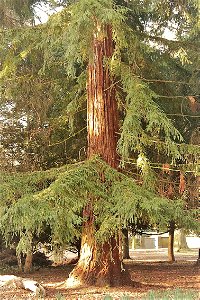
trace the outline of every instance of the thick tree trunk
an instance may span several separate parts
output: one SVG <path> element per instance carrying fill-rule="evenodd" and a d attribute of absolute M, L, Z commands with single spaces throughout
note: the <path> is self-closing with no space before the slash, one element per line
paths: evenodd
<path fill-rule="evenodd" d="M 94 39 L 94 54 L 93 62 L 88 67 L 88 82 L 87 86 L 88 98 L 87 112 L 88 128 L 88 159 L 94 155 L 98 155 L 108 163 L 111 167 L 118 168 L 118 158 L 116 150 L 117 143 L 118 121 L 117 103 L 115 97 L 115 87 L 108 67 L 105 66 L 106 61 L 104 60 L 111 58 L 113 51 L 112 30 L 110 26 L 106 26 L 104 33 L 106 37 L 101 36 L 101 27 L 99 30 L 99 38 Z"/>
<path fill-rule="evenodd" d="M 88 142 L 88 159 L 94 155 L 98 155 L 112 167 L 117 169 L 118 163 L 118 158 L 116 150 L 117 143 L 118 121 L 118 116 L 117 105 L 115 95 L 115 88 L 113 80 L 108 67 L 106 66 L 106 62 L 113 54 L 112 28 L 108 25 L 104 26 L 96 24 L 97 31 L 94 35 L 93 46 L 93 57 L 90 62 L 88 68 L 87 97 Z M 95 230 L 93 210 L 93 205 L 94 201 L 99 201 L 98 199 L 94 199 L 91 194 L 87 207 L 84 210 L 83 215 L 85 222 L 83 226 L 81 248 L 79 261 L 77 265 L 70 275 L 67 281 L 67 285 L 71 286 L 83 284 L 106 285 L 114 285 L 121 283 L 121 263 L 119 253 L 119 241 L 114 237 L 103 243 L 99 243 L 95 238 Z"/>
<path fill-rule="evenodd" d="M 122 231 L 123 237 L 123 259 L 130 259 L 129 250 L 129 242 L 128 235 L 128 231 L 127 229 L 123 229 Z"/>
<path fill-rule="evenodd" d="M 168 248 L 168 260 L 169 262 L 173 262 L 175 261 L 174 250 L 174 237 L 175 223 L 172 221 L 171 220 L 169 233 Z"/>

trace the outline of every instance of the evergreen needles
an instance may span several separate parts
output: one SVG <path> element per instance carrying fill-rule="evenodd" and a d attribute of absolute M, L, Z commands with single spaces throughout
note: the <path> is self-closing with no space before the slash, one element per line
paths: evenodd
<path fill-rule="evenodd" d="M 53 244 L 65 245 L 71 242 L 76 238 L 80 236 L 80 227 L 82 223 L 82 210 L 88 202 L 89 197 L 95 198 L 94 207 L 94 211 L 96 231 L 96 235 L 99 241 L 102 242 L 117 233 L 121 227 L 138 220 L 147 219 L 150 227 L 158 228 L 166 230 L 170 220 L 175 220 L 177 227 L 182 226 L 186 228 L 198 230 L 198 225 L 195 219 L 197 213 L 187 210 L 182 200 L 173 201 L 157 196 L 151 192 L 142 187 L 137 185 L 134 180 L 119 172 L 113 169 L 104 162 L 98 158 L 93 159 L 76 165 L 66 166 L 59 170 L 54 170 L 46 172 L 36 172 L 32 174 L 20 174 L 14 181 L 12 175 L 6 177 L 4 181 L 1 182 L 1 186 L 4 190 L 4 197 L 9 200 L 1 209 L 1 231 L 3 235 L 8 241 L 11 240 L 13 235 L 18 235 L 23 241 L 31 232 L 33 236 L 39 236 L 49 226 L 52 245 Z M 16 199 L 10 197 L 11 190 Z M 26 243 L 21 241 L 21 245 L 25 247 Z"/>

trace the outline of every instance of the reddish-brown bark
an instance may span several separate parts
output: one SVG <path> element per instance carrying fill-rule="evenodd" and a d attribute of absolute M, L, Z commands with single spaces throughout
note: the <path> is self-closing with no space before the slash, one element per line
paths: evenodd
<path fill-rule="evenodd" d="M 112 167 L 117 169 L 118 163 L 118 156 L 116 151 L 118 126 L 118 114 L 114 82 L 106 62 L 113 55 L 113 48 L 112 29 L 110 25 L 103 26 L 96 24 L 97 31 L 94 35 L 93 46 L 93 56 L 88 66 L 87 97 L 88 142 L 88 159 L 94 155 L 98 155 Z M 84 210 L 83 215 L 85 221 L 83 225 L 81 249 L 79 262 L 70 275 L 67 284 L 70 285 L 83 284 L 110 285 L 119 284 L 121 280 L 121 263 L 119 253 L 118 238 L 112 237 L 108 241 L 101 243 L 97 242 L 95 236 L 95 230 L 93 210 L 93 205 L 94 201 L 100 201 L 89 195 L 89 203 Z"/>
<path fill-rule="evenodd" d="M 88 67 L 88 77 L 87 90 L 88 102 L 87 109 L 88 131 L 88 158 L 95 154 L 99 155 L 110 165 L 116 169 L 118 164 L 118 159 L 116 150 L 118 125 L 118 119 L 117 104 L 115 96 L 115 88 L 112 77 L 110 73 L 109 68 L 105 66 L 106 62 L 112 55 L 113 51 L 112 30 L 110 26 L 106 26 L 106 37 L 99 36 L 94 39 L 93 51 L 94 55 L 93 60 Z"/>

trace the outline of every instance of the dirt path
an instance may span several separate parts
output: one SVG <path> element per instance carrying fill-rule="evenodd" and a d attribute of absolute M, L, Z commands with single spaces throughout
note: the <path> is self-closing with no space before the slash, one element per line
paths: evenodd
<path fill-rule="evenodd" d="M 173 264 L 166 263 L 166 251 L 160 251 L 156 253 L 152 251 L 144 251 L 141 250 L 131 253 L 132 259 L 124 262 L 131 275 L 132 280 L 139 283 L 139 286 L 135 287 L 108 288 L 85 287 L 78 289 L 66 289 L 62 284 L 68 275 L 73 266 L 52 267 L 50 268 L 41 269 L 32 273 L 30 277 L 43 285 L 46 290 L 46 300 L 60 299 L 75 300 L 87 299 L 88 300 L 92 299 L 103 300 L 105 296 L 109 294 L 115 300 L 120 299 L 125 295 L 131 297 L 128 299 L 140 299 L 146 293 L 151 290 L 161 290 L 178 288 L 185 289 L 191 289 L 200 290 L 200 269 L 195 264 L 197 252 L 180 253 L 176 255 L 177 262 Z M 36 299 L 33 295 L 27 291 L 19 290 L 12 288 L 8 289 L 0 290 L 0 299 L 3 300 L 17 299 L 15 300 L 26 299 Z"/>

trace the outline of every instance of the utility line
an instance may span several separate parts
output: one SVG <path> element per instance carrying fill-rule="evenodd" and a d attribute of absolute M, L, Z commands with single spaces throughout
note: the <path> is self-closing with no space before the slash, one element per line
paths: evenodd
<path fill-rule="evenodd" d="M 164 163 L 158 163 L 154 162 L 156 163 L 152 162 L 149 164 L 153 165 L 157 165 L 158 167 L 158 165 L 162 167 Z M 187 163 L 187 164 L 188 165 L 195 166 L 199 166 L 200 164 L 198 163 L 189 163 L 191 162 Z M 132 161 L 136 163 L 135 159 L 131 158 L 129 158 L 129 161 Z M 182 166 L 186 165 L 186 164 L 182 163 L 183 164 L 177 164 L 178 166 Z"/>
<path fill-rule="evenodd" d="M 164 170 L 178 172 L 184 171 L 183 170 L 170 168 L 165 168 L 158 166 L 152 166 L 150 163 L 151 168 L 155 169 L 159 169 L 164 171 Z M 185 174 L 186 173 L 196 173 L 196 171 L 192 170 L 184 170 Z M 124 161 L 125 163 L 133 165 L 137 165 L 137 164 L 136 162 Z"/>
<path fill-rule="evenodd" d="M 190 83 L 182 81 L 168 80 L 153 79 L 147 79 L 142 77 L 138 77 L 142 80 L 148 82 L 164 83 L 170 83 L 183 84 L 190 85 Z"/>
<path fill-rule="evenodd" d="M 177 146 L 183 147 L 182 146 L 186 147 L 184 146 L 189 147 L 187 146 L 191 147 L 200 148 L 200 145 L 189 144 L 181 143 L 183 144 L 177 143 L 175 143 L 176 147 Z M 166 144 L 164 141 L 152 140 L 151 141 L 152 143 L 165 144 Z"/>
<path fill-rule="evenodd" d="M 85 126 L 85 127 L 81 129 L 77 132 L 73 134 L 67 138 L 61 141 L 57 142 L 53 144 L 49 144 L 49 148 L 50 147 L 61 144 L 67 141 L 73 137 L 77 135 L 81 132 L 87 128 L 87 126 Z"/>
<path fill-rule="evenodd" d="M 124 171 L 126 172 L 122 171 L 126 174 L 130 175 L 134 175 L 138 177 L 140 177 L 140 179 L 137 179 L 133 177 L 135 182 L 142 183 L 143 183 L 143 179 L 141 174 L 129 171 Z M 181 184 L 178 182 L 173 181 L 173 182 L 166 179 L 167 180 L 161 179 L 156 178 L 155 180 L 156 182 L 160 182 L 168 184 L 172 184 L 178 186 Z M 188 187 L 197 188 L 198 190 L 199 186 L 200 185 L 195 185 L 187 184 L 186 182 L 186 186 Z"/>
<path fill-rule="evenodd" d="M 165 114 L 168 116 L 176 116 L 187 117 L 196 118 L 200 118 L 200 114 L 198 117 L 198 115 L 194 115 L 180 114 Z"/>
<path fill-rule="evenodd" d="M 198 94 L 196 95 L 180 95 L 174 96 L 160 95 L 156 95 L 160 98 L 186 98 L 190 96 L 191 97 L 199 97 L 200 95 Z"/>

